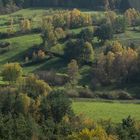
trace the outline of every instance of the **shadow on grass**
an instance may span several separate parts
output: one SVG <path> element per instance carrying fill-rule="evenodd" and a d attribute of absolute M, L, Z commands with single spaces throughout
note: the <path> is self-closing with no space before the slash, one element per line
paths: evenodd
<path fill-rule="evenodd" d="M 58 72 L 65 72 L 66 71 L 67 63 L 67 62 L 63 60 L 65 59 L 58 58 L 53 58 L 49 60 L 44 63 L 44 65 L 43 65 L 34 71 L 47 70 L 54 70 Z"/>

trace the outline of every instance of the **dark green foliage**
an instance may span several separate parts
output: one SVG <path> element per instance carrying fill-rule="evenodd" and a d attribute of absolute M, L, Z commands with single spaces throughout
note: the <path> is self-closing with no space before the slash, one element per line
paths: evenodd
<path fill-rule="evenodd" d="M 94 57 L 94 52 L 92 44 L 88 42 L 85 42 L 82 49 L 81 58 L 81 62 L 86 63 L 93 63 Z"/>
<path fill-rule="evenodd" d="M 32 99 L 31 105 L 27 105 L 31 102 L 28 102 L 29 98 L 31 100 L 27 95 L 23 94 L 18 94 L 14 93 L 13 95 L 11 94 L 0 95 L 1 99 L 0 108 L 0 139 L 5 140 L 30 140 L 34 138 L 35 137 L 38 139 L 42 140 L 46 140 L 46 134 L 48 139 L 48 140 L 55 139 L 60 139 L 65 135 L 69 134 L 71 132 L 70 127 L 71 126 L 65 124 L 65 126 L 63 126 L 63 119 L 65 116 L 72 117 L 73 113 L 71 107 L 71 102 L 67 97 L 63 91 L 53 91 L 46 97 L 47 96 L 42 96 L 38 101 L 36 101 Z M 68 129 L 64 132 L 62 131 L 66 128 Z M 39 101 L 39 105 L 38 107 L 37 102 Z"/>
<path fill-rule="evenodd" d="M 82 49 L 82 46 L 84 42 L 80 40 L 69 40 L 66 45 L 66 47 L 64 51 L 65 56 L 67 59 L 69 61 L 73 59 L 74 59 L 78 60 L 80 58 Z"/>
<path fill-rule="evenodd" d="M 129 116 L 127 119 L 123 119 L 122 122 L 122 124 L 118 127 L 117 132 L 119 136 L 120 139 L 123 140 L 139 140 L 140 136 L 139 138 L 140 134 L 140 132 L 136 129 L 134 120 Z"/>
<path fill-rule="evenodd" d="M 79 37 L 85 41 L 92 42 L 93 38 L 93 29 L 85 28 L 87 29 L 84 29 L 80 32 Z"/>
<path fill-rule="evenodd" d="M 1 95 L 1 99 L 2 97 L 1 102 L 1 112 L 2 114 L 6 114 L 6 115 L 12 112 L 13 105 L 14 101 L 14 95 L 8 94 L 4 94 L 6 95 Z"/>
<path fill-rule="evenodd" d="M 98 28 L 97 28 L 95 32 L 95 37 L 96 35 L 98 39 L 102 41 L 108 40 L 113 38 L 113 29 L 111 24 L 104 24 L 102 25 Z"/>
<path fill-rule="evenodd" d="M 77 60 L 79 63 L 83 64 L 91 62 L 93 62 L 94 58 L 94 52 L 92 44 L 88 42 L 84 42 L 83 38 L 82 40 L 70 40 L 68 41 L 64 50 L 64 54 L 65 58 L 69 61 L 73 59 Z"/>
<path fill-rule="evenodd" d="M 63 91 L 61 91 L 57 90 L 59 91 L 54 91 L 51 93 L 50 93 L 48 97 L 43 99 L 41 103 L 41 109 L 42 107 L 41 111 L 45 118 L 46 119 L 48 119 L 49 115 L 49 114 L 53 116 L 50 116 L 53 118 L 54 122 L 60 122 L 64 116 L 71 113 L 71 102 L 66 96 Z"/>
<path fill-rule="evenodd" d="M 46 7 L 44 6 L 51 7 L 71 7 L 69 8 L 73 7 L 82 8 L 99 9 L 109 9 L 107 8 L 116 9 L 120 9 L 120 8 L 124 10 L 125 9 L 126 9 L 130 6 L 129 4 L 129 0 L 112 0 L 106 1 L 102 0 L 98 1 L 100 0 L 70 0 L 66 2 L 65 0 L 1 0 L 0 3 L 2 7 L 5 6 L 10 7 L 10 9 L 16 9 L 18 5 L 18 7 L 44 7 Z M 1 9 L 0 11 L 2 12 L 6 9 Z M 6 6 L 9 5 L 11 6 Z M 15 6 L 13 6 L 14 4 Z"/>
<path fill-rule="evenodd" d="M 125 18 L 120 16 L 116 18 L 114 23 L 113 24 L 113 28 L 115 33 L 124 33 L 127 27 L 127 22 Z"/>
<path fill-rule="evenodd" d="M 31 140 L 33 132 L 34 133 L 36 133 L 35 130 L 37 127 L 37 126 L 33 120 L 33 119 L 29 117 L 30 118 L 27 118 L 20 114 L 19 116 L 15 117 L 10 114 L 8 115 L 4 115 L 4 117 L 1 113 L 0 118 L 0 139 L 3 140 Z"/>

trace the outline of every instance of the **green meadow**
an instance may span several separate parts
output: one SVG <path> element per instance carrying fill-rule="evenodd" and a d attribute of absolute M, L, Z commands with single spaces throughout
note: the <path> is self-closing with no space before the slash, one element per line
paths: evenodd
<path fill-rule="evenodd" d="M 96 121 L 105 120 L 110 120 L 115 123 L 117 123 L 121 122 L 122 119 L 126 118 L 130 115 L 131 117 L 137 119 L 135 120 L 140 120 L 140 104 L 129 103 L 111 102 L 99 102 L 81 101 L 74 101 L 73 104 L 73 108 L 75 113 L 77 114 L 81 114 L 92 119 Z"/>

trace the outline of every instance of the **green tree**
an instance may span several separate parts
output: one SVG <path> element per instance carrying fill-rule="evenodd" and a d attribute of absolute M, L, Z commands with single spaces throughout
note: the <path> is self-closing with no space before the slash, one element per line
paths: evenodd
<path fill-rule="evenodd" d="M 21 21 L 20 27 L 22 32 L 27 32 L 31 30 L 31 21 L 29 19 L 25 19 Z"/>
<path fill-rule="evenodd" d="M 66 35 L 65 31 L 61 28 L 56 28 L 55 31 L 55 35 L 57 39 L 58 40 L 63 39 L 67 36 Z"/>
<path fill-rule="evenodd" d="M 118 16 L 114 22 L 113 24 L 113 28 L 115 33 L 124 33 L 126 30 L 127 26 L 127 22 L 125 18 L 120 16 Z"/>
<path fill-rule="evenodd" d="M 41 104 L 40 107 L 41 113 L 44 115 L 45 119 L 49 119 L 50 116 L 48 115 L 52 115 L 51 116 L 54 121 L 55 122 L 59 123 L 59 121 L 60 123 L 65 115 L 70 115 L 72 111 L 71 106 L 71 102 L 67 96 L 66 96 L 64 92 L 60 90 L 55 90 L 57 91 L 52 91 L 49 95 L 49 96 L 42 98 Z"/>
<path fill-rule="evenodd" d="M 72 61 L 68 64 L 68 72 L 67 72 L 69 77 L 70 83 L 73 85 L 77 84 L 78 81 L 80 77 L 79 71 L 79 67 L 76 60 L 72 59 L 74 60 L 70 60 Z"/>
<path fill-rule="evenodd" d="M 138 131 L 140 130 L 136 129 L 135 125 L 135 121 L 129 116 L 125 119 L 123 119 L 121 124 L 117 129 L 117 134 L 119 135 L 119 139 L 124 140 L 138 140 L 139 138 L 139 132 Z"/>
<path fill-rule="evenodd" d="M 66 25 L 66 21 L 64 17 L 64 14 L 60 13 L 58 14 L 56 14 L 54 15 L 52 21 L 53 19 L 52 23 L 53 21 L 53 26 L 56 28 L 62 28 Z"/>
<path fill-rule="evenodd" d="M 80 33 L 79 35 L 80 39 L 83 39 L 85 41 L 92 42 L 93 38 L 93 29 L 85 28 L 87 29 L 83 29 Z"/>
<path fill-rule="evenodd" d="M 19 94 L 16 99 L 13 107 L 14 111 L 14 113 L 18 114 L 22 113 L 21 114 L 27 115 L 29 112 L 31 103 L 31 99 L 30 96 L 29 98 L 27 94 Z"/>
<path fill-rule="evenodd" d="M 22 69 L 22 68 L 19 63 L 7 63 L 9 64 L 5 64 L 2 71 L 2 76 L 4 81 L 15 82 L 21 77 L 23 72 Z"/>
<path fill-rule="evenodd" d="M 45 95 L 44 96 L 48 95 L 48 93 L 52 90 L 50 86 L 42 80 L 39 80 L 35 75 L 31 75 L 27 77 L 22 80 L 19 81 L 19 89 L 21 92 L 22 93 L 27 93 L 28 96 L 33 98 L 36 99 L 41 95 Z"/>
<path fill-rule="evenodd" d="M 38 132 L 34 130 L 39 130 L 39 128 L 37 124 L 35 122 L 31 117 L 25 117 L 21 114 L 18 116 L 13 117 L 11 114 L 10 114 L 3 116 L 4 115 L 0 115 L 0 128 L 1 132 L 0 139 L 7 140 L 26 140 L 24 139 L 29 140 L 31 140 L 33 133 L 36 133 L 37 136 Z"/>
<path fill-rule="evenodd" d="M 68 43 L 67 41 L 66 46 L 64 50 L 64 54 L 65 58 L 69 61 L 72 59 L 76 59 L 77 61 L 81 61 L 80 60 L 82 49 L 84 42 L 81 40 L 68 40 Z"/>
<path fill-rule="evenodd" d="M 42 26 L 42 35 L 41 35 L 43 42 L 43 46 L 48 48 L 49 50 L 50 48 L 51 47 L 56 44 L 57 40 L 57 39 L 54 32 L 54 28 L 52 24 L 51 19 L 43 19 Z"/>
<path fill-rule="evenodd" d="M 111 24 L 102 24 L 104 25 L 100 25 L 102 26 L 98 28 L 95 32 L 95 36 L 97 36 L 99 40 L 103 41 L 108 40 L 113 38 L 113 29 Z"/>
<path fill-rule="evenodd" d="M 92 44 L 88 42 L 85 42 L 83 46 L 83 48 L 82 52 L 83 50 L 82 55 L 82 61 L 88 63 L 89 62 L 93 62 L 94 58 L 94 52 Z"/>

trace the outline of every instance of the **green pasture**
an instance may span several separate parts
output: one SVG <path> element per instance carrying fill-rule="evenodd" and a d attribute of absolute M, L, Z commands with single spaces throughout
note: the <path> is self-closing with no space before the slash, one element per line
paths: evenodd
<path fill-rule="evenodd" d="M 135 120 L 140 120 L 140 104 L 127 103 L 113 102 L 100 102 L 82 101 L 74 101 L 72 107 L 73 105 L 74 112 L 77 114 L 82 114 L 96 121 L 105 120 L 109 120 L 109 118 L 112 122 L 117 123 L 121 122 L 122 119 L 126 118 L 130 115 L 131 117 L 137 119 Z"/>

